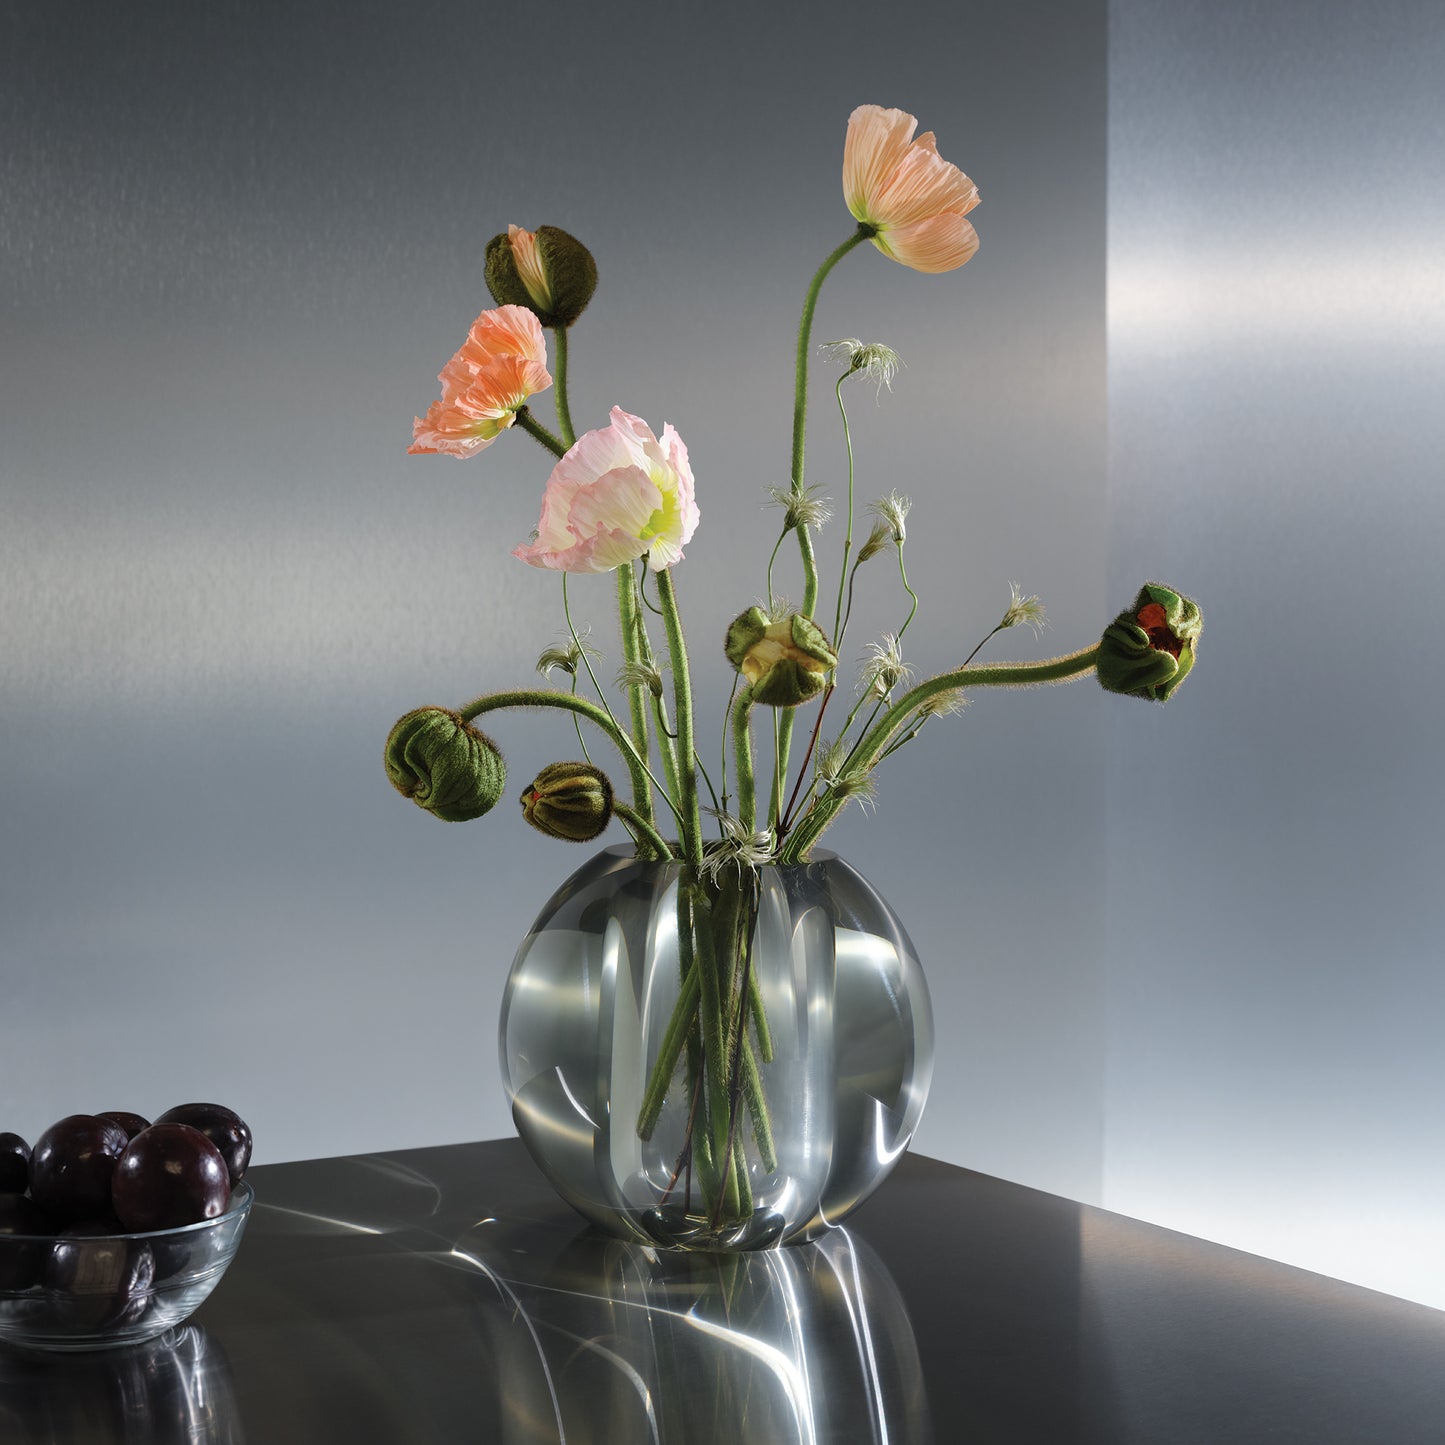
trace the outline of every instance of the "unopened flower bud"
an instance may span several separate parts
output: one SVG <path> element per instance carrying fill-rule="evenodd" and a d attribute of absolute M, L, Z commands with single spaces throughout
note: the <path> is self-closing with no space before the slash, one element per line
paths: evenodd
<path fill-rule="evenodd" d="M 795 613 L 773 623 L 759 606 L 752 606 L 729 626 L 725 642 L 725 655 L 751 686 L 753 702 L 774 707 L 794 707 L 817 695 L 825 687 L 828 674 L 839 662 L 823 633 L 810 618 Z"/>
<path fill-rule="evenodd" d="M 1196 642 L 1203 626 L 1199 607 L 1192 601 L 1159 584 L 1145 583 L 1131 609 L 1119 615 L 1101 639 L 1096 668 L 1099 681 L 1106 690 L 1166 702 L 1194 665 Z"/>
<path fill-rule="evenodd" d="M 532 233 L 512 224 L 506 234 L 498 234 L 487 244 L 484 269 L 487 286 L 499 305 L 515 304 L 528 308 L 547 327 L 571 327 L 589 302 L 597 284 L 597 267 L 591 254 L 579 240 L 559 228 L 545 225 Z"/>
<path fill-rule="evenodd" d="M 482 816 L 494 806 L 505 788 L 506 770 L 502 756 L 492 741 L 457 714 L 439 707 L 422 707 L 406 714 L 393 726 L 385 747 L 385 766 L 389 780 L 405 796 L 442 821 L 463 822 Z"/>
<path fill-rule="evenodd" d="M 525 820 L 549 837 L 585 843 L 597 837 L 607 828 L 613 813 L 613 790 L 609 779 L 600 769 L 583 762 L 559 762 L 544 767 L 520 797 Z"/>

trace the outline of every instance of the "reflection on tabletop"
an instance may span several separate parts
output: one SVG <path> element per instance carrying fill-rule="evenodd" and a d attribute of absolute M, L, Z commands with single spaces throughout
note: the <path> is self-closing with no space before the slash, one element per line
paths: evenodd
<path fill-rule="evenodd" d="M 287 1167 L 286 1190 L 267 1191 L 255 1262 L 273 1245 L 290 1245 L 277 1270 L 306 1261 L 308 1300 L 325 1299 L 331 1347 L 309 1355 L 320 1396 L 350 1396 L 348 1428 L 378 1439 L 404 1429 L 419 1439 L 443 1438 L 466 1422 L 464 1438 L 518 1445 L 710 1445 L 927 1445 L 933 1438 L 917 1342 L 901 1294 L 877 1253 L 852 1230 L 836 1228 L 812 1243 L 728 1255 L 671 1251 L 605 1236 L 585 1226 L 530 1169 L 498 1191 L 507 1208 L 480 1219 L 467 1209 L 497 1181 L 463 1152 L 435 1151 L 424 1170 L 384 1156 Z M 357 1358 L 388 1361 L 388 1375 L 356 1375 Z M 291 1416 L 320 1426 L 319 1399 L 314 1395 Z M 433 1377 L 424 1400 L 402 1383 Z"/>
<path fill-rule="evenodd" d="M 5 1445 L 237 1445 L 245 1439 L 271 1445 L 461 1445 L 467 1442 L 639 1445 L 927 1445 L 933 1438 L 918 1345 L 898 1287 L 880 1259 L 858 1235 L 840 1227 L 813 1243 L 728 1255 L 675 1252 L 606 1237 L 590 1229 L 510 1150 L 453 1148 L 417 1152 L 412 1161 L 376 1156 L 281 1165 L 262 1171 L 252 1226 L 236 1265 L 192 1325 L 140 1346 L 66 1357 L 0 1349 L 0 1441 Z M 495 1213 L 477 1209 L 491 1195 Z"/>
<path fill-rule="evenodd" d="M 151 1445 L 243 1445 L 245 1436 L 234 1405 L 231 1371 L 224 1349 L 199 1326 L 183 1326 L 139 1345 L 88 1353 L 43 1355 L 7 1348 L 0 1351 L 0 1440 L 10 1445 L 57 1441 L 82 1441 L 89 1445 L 144 1441 Z"/>
<path fill-rule="evenodd" d="M 743 1254 L 679 1254 L 584 1233 L 558 1245 L 556 1231 L 487 1221 L 457 1240 L 451 1258 L 485 1276 L 496 1293 L 488 1330 L 502 1387 L 501 1438 L 510 1445 L 550 1442 L 654 1442 L 678 1445 L 901 1442 L 913 1445 L 932 1440 L 919 1357 L 909 1319 L 894 1283 L 871 1248 L 842 1228 L 811 1244 Z"/>

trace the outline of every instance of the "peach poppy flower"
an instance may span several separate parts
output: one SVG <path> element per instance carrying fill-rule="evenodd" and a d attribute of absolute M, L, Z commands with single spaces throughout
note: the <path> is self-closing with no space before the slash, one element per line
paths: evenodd
<path fill-rule="evenodd" d="M 978 236 L 965 215 L 980 201 L 976 186 L 964 173 L 938 155 L 933 132 L 913 139 L 917 118 L 900 110 L 864 104 L 853 111 L 849 119 L 843 165 L 843 191 L 849 211 L 859 221 L 874 228 L 873 244 L 887 255 L 917 271 L 942 273 L 964 264 L 978 248 Z"/>
<path fill-rule="evenodd" d="M 483 312 L 474 322 L 463 345 L 438 376 L 443 396 L 432 404 L 424 418 L 414 418 L 414 438 L 409 454 L 445 453 L 462 459 L 483 449 L 512 424 L 517 410 L 534 394 L 553 384 L 546 366 L 545 338 L 538 318 L 522 306 L 509 305 Z"/>
<path fill-rule="evenodd" d="M 687 449 L 671 424 L 665 425 L 660 442 L 643 420 L 613 406 L 608 427 L 588 432 L 557 462 L 547 483 L 535 541 L 515 548 L 513 554 L 530 565 L 575 573 L 605 573 L 646 554 L 653 570 L 663 570 L 683 559 L 682 547 L 693 537 L 699 518 Z"/>

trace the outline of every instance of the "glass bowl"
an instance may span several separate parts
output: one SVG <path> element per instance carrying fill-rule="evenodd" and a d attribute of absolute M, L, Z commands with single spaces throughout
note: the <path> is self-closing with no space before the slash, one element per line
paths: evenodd
<path fill-rule="evenodd" d="M 127 1345 L 153 1338 L 186 1320 L 212 1292 L 238 1250 L 255 1194 L 244 1180 L 234 1187 L 228 1209 L 215 1219 L 159 1231 L 105 1235 L 0 1235 L 0 1341 L 33 1349 L 60 1351 L 86 1351 Z"/>

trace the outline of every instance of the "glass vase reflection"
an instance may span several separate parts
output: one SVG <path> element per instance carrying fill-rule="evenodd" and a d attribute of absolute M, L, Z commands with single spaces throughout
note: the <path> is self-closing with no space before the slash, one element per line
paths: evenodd
<path fill-rule="evenodd" d="M 453 1259 L 490 1276 L 498 1308 L 487 1311 L 490 1369 L 507 1382 L 501 1393 L 498 1438 L 508 1445 L 608 1445 L 634 1441 L 665 1445 L 928 1445 L 933 1436 L 916 1340 L 901 1296 L 881 1260 L 855 1233 L 842 1228 L 797 1249 L 727 1254 L 667 1251 L 585 1233 L 560 1250 L 546 1228 L 495 1222 L 479 1226 L 453 1246 Z"/>
<path fill-rule="evenodd" d="M 932 1071 L 933 1025 L 928 991 L 914 947 L 891 908 L 853 868 L 829 853 L 805 864 L 722 870 L 717 879 L 691 877 L 680 864 L 639 860 L 623 847 L 592 857 L 549 901 L 521 946 L 505 987 L 499 1051 L 516 1127 L 529 1152 L 561 1195 L 592 1223 L 623 1238 L 675 1248 L 745 1250 L 811 1240 L 838 1223 L 877 1187 L 906 1148 L 920 1120 Z"/>

